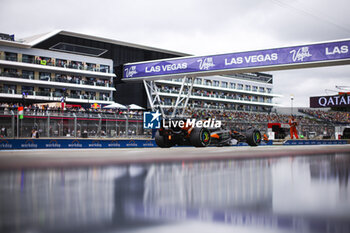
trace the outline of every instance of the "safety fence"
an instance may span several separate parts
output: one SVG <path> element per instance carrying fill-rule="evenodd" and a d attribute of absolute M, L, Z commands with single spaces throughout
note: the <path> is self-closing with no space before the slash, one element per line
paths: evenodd
<path fill-rule="evenodd" d="M 142 116 L 136 115 L 104 113 L 84 112 L 40 112 L 36 113 L 32 112 L 25 112 L 22 118 L 15 111 L 2 111 L 0 114 L 0 133 L 3 138 L 24 138 L 33 137 L 33 131 L 36 131 L 35 137 L 60 138 L 122 138 L 151 138 L 151 130 L 144 130 L 142 124 Z"/>
<path fill-rule="evenodd" d="M 3 138 L 33 138 L 33 130 L 36 131 L 35 138 L 93 138 L 151 138 L 152 132 L 151 130 L 143 128 L 142 113 L 133 114 L 125 112 L 121 114 L 109 112 L 84 112 L 74 111 L 70 112 L 64 111 L 25 111 L 23 117 L 19 116 L 17 111 L 9 110 L 0 110 L 0 136 Z M 331 124 L 321 123 L 300 123 L 297 128 L 299 135 L 306 139 L 335 139 L 335 126 Z M 258 129 L 263 133 L 268 133 L 267 122 L 262 122 L 240 119 L 234 119 L 230 120 L 222 120 L 223 124 L 228 128 L 240 131 L 244 131 L 249 127 L 253 127 Z M 287 129 L 283 138 L 287 137 L 289 133 Z"/>

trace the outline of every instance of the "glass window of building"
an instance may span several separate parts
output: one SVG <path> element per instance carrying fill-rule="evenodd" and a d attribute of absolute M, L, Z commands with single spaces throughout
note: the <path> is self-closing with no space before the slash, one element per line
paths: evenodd
<path fill-rule="evenodd" d="M 4 68 L 4 72 L 3 75 L 9 77 L 18 77 L 17 70 L 18 69 Z"/>
<path fill-rule="evenodd" d="M 82 62 L 74 61 L 70 61 L 68 64 L 68 68 L 79 69 L 83 69 L 83 64 Z"/>
<path fill-rule="evenodd" d="M 41 96 L 50 96 L 51 89 L 46 87 L 39 87 L 39 90 L 36 94 L 36 95 Z"/>
<path fill-rule="evenodd" d="M 74 98 L 79 99 L 81 94 L 81 91 L 77 90 L 71 90 L 70 93 L 69 97 L 72 98 Z"/>
<path fill-rule="evenodd" d="M 205 80 L 205 85 L 210 86 L 212 86 L 212 81 L 210 80 Z"/>
<path fill-rule="evenodd" d="M 105 92 L 100 92 L 100 96 L 99 99 L 104 101 L 108 101 L 109 99 L 109 94 Z"/>
<path fill-rule="evenodd" d="M 54 64 L 58 67 L 62 67 L 67 68 L 68 67 L 68 63 L 67 60 L 60 59 L 56 59 L 56 64 Z"/>
<path fill-rule="evenodd" d="M 22 57 L 22 62 L 27 63 L 35 63 L 35 57 L 33 55 L 29 55 L 23 54 Z"/>
<path fill-rule="evenodd" d="M 5 60 L 12 61 L 17 61 L 17 53 L 5 52 Z"/>
<path fill-rule="evenodd" d="M 221 82 L 221 87 L 226 88 L 228 87 L 228 83 L 226 82 Z"/>
<path fill-rule="evenodd" d="M 84 84 L 89 85 L 94 85 L 95 81 L 96 83 L 96 78 L 93 78 L 87 77 L 85 81 L 84 80 Z"/>
<path fill-rule="evenodd" d="M 94 100 L 96 95 L 96 92 L 90 91 L 86 91 L 84 95 L 84 99 L 87 99 Z"/>
<path fill-rule="evenodd" d="M 195 84 L 197 84 L 201 85 L 202 83 L 202 79 L 200 78 L 196 78 L 195 80 Z"/>
<path fill-rule="evenodd" d="M 99 86 L 105 86 L 105 80 L 97 79 L 96 81 L 96 85 Z"/>
<path fill-rule="evenodd" d="M 82 79 L 82 77 L 80 76 L 71 76 L 69 75 L 67 76 L 68 82 L 76 84 L 80 84 L 80 83 Z"/>
<path fill-rule="evenodd" d="M 107 65 L 100 65 L 100 72 L 102 72 L 109 73 L 110 71 L 109 70 L 109 66 Z"/>
<path fill-rule="evenodd" d="M 54 65 L 51 58 L 45 57 L 41 57 L 39 56 L 35 58 L 35 62 L 36 64 L 45 65 L 52 65 L 50 66 Z"/>
<path fill-rule="evenodd" d="M 54 97 L 62 97 L 64 92 L 64 89 L 60 89 L 56 88 L 53 94 Z"/>
<path fill-rule="evenodd" d="M 11 93 L 16 94 L 17 92 L 17 86 L 15 85 L 8 84 L 4 84 L 3 87 L 3 91 L 4 93 L 13 94 Z"/>
<path fill-rule="evenodd" d="M 21 94 L 28 95 L 33 95 L 34 87 L 32 86 L 22 86 L 21 92 L 23 93 Z"/>
<path fill-rule="evenodd" d="M 34 71 L 32 71 L 22 70 L 22 78 L 29 79 L 33 80 L 34 78 Z"/>
<path fill-rule="evenodd" d="M 43 81 L 50 81 L 51 79 L 51 73 L 44 72 L 40 72 L 39 75 L 39 79 Z"/>
<path fill-rule="evenodd" d="M 86 70 L 92 71 L 96 71 L 96 64 L 90 63 L 86 63 Z"/>

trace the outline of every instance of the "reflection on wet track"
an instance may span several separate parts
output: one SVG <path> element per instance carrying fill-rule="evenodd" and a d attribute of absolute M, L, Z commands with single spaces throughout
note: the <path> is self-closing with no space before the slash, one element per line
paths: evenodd
<path fill-rule="evenodd" d="M 158 164 L 133 165 L 68 169 L 17 170 L 0 172 L 0 232 L 170 232 L 188 232 L 196 229 L 200 232 L 210 232 L 214 229 L 218 232 L 282 232 L 350 232 L 350 189 L 349 184 L 350 154 L 331 155 L 303 157 L 292 157 L 273 159 L 238 160 L 222 161 Z"/>

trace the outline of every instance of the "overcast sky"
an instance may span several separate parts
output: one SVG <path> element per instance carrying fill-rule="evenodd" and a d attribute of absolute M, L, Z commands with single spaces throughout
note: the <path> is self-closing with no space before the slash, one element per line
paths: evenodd
<path fill-rule="evenodd" d="M 43 0 L 0 0 L 0 32 L 15 34 L 17 39 L 51 31 L 57 29 L 61 29 L 104 37 L 197 55 L 206 55 L 275 47 L 305 43 L 350 38 L 350 0 L 344 0 L 178 0 L 174 1 L 158 0 L 87 0 L 81 1 L 63 0 L 57 1 Z M 271 72 L 274 76 L 274 87 L 275 93 L 282 94 L 283 98 L 276 99 L 277 103 L 290 107 L 290 96 L 294 95 L 294 106 L 309 106 L 309 96 L 324 95 L 326 89 L 336 90 L 335 86 L 349 86 L 350 66 L 336 66 L 331 67 Z M 328 90 L 327 94 L 336 94 Z"/>

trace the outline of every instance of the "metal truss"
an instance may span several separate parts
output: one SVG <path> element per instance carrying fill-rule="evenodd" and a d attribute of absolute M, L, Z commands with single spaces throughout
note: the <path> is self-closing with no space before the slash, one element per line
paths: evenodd
<path fill-rule="evenodd" d="M 186 108 L 188 104 L 189 99 L 191 95 L 194 83 L 195 78 L 187 77 L 186 76 L 182 78 L 182 82 L 179 93 L 178 92 L 177 97 L 175 105 L 171 116 L 172 118 L 176 115 L 180 108 L 180 106 L 183 102 L 182 112 L 179 116 L 184 116 Z M 143 80 L 149 102 L 152 109 L 152 111 L 156 111 L 157 106 L 158 107 L 163 117 L 165 116 L 163 106 L 164 106 L 160 98 L 159 94 L 159 90 L 154 80 L 153 81 L 149 81 Z"/>
<path fill-rule="evenodd" d="M 159 95 L 158 88 L 154 80 L 149 81 L 143 80 L 144 85 L 147 95 L 150 106 L 152 110 L 152 111 L 156 111 L 156 107 L 160 107 L 159 108 L 163 117 L 165 116 L 164 114 L 164 110 L 162 106 L 162 102 Z M 154 93 L 154 97 L 153 95 Z"/>
<path fill-rule="evenodd" d="M 185 76 L 182 81 L 182 84 L 179 92 L 177 98 L 171 117 L 175 117 L 176 114 L 180 104 L 184 102 L 183 107 L 182 114 L 179 116 L 184 116 L 185 112 L 190 96 L 191 95 L 194 83 L 194 78 L 187 77 Z M 187 95 L 186 93 L 187 90 Z"/>

